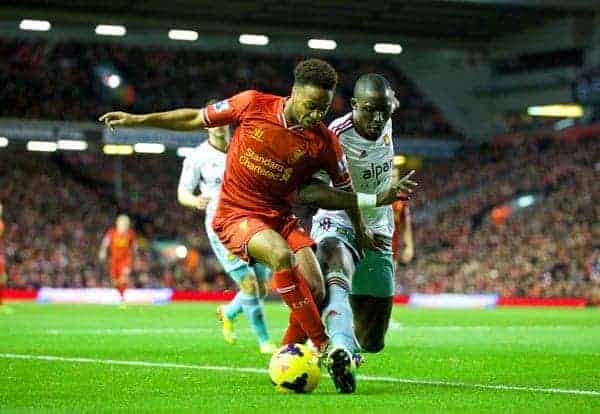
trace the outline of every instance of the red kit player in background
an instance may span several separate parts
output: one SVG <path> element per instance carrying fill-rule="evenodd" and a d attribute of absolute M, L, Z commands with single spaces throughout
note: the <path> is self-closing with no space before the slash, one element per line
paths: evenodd
<path fill-rule="evenodd" d="M 394 202 L 397 192 L 395 187 L 387 193 L 369 198 L 352 193 L 351 181 L 343 151 L 336 135 L 329 131 L 322 121 L 330 107 L 337 81 L 337 73 L 327 62 L 311 58 L 297 65 L 294 72 L 294 84 L 289 98 L 252 91 L 247 91 L 201 109 L 181 109 L 159 113 L 136 115 L 120 112 L 109 112 L 99 119 L 112 128 L 142 126 L 179 130 L 192 130 L 232 124 L 237 125 L 229 150 L 224 178 L 213 228 L 226 248 L 244 260 L 263 262 L 271 268 L 276 289 L 291 310 L 290 325 L 283 339 L 284 343 L 301 342 L 307 335 L 320 350 L 324 350 L 328 343 L 317 305 L 324 297 L 323 277 L 313 249 L 314 241 L 299 225 L 291 210 L 291 202 L 299 188 L 309 185 L 312 177 L 317 171 L 326 170 L 336 189 L 314 187 L 315 191 L 308 191 L 314 197 L 304 197 L 319 207 L 350 210 L 356 213 L 360 202 L 374 206 Z M 374 241 L 357 213 L 353 222 L 362 243 L 374 245 Z"/>
<path fill-rule="evenodd" d="M 135 233 L 131 228 L 129 216 L 124 215 L 118 215 L 115 227 L 109 229 L 103 239 L 98 256 L 101 261 L 106 261 L 107 257 L 107 250 L 110 254 L 109 261 L 109 273 L 112 284 L 119 292 L 121 297 L 121 301 L 124 302 L 124 292 L 128 285 L 136 250 L 136 237 Z"/>

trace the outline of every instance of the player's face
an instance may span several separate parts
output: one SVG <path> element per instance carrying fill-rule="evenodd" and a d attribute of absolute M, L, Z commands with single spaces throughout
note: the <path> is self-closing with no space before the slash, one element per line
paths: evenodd
<path fill-rule="evenodd" d="M 333 98 L 333 91 L 324 89 L 311 85 L 295 85 L 293 89 L 291 98 L 292 102 L 292 107 L 297 124 L 303 128 L 308 129 L 314 128 L 317 124 L 323 120 L 331 105 Z"/>
<path fill-rule="evenodd" d="M 389 94 L 384 95 L 380 93 L 376 93 L 352 99 L 353 115 L 353 119 L 361 131 L 366 134 L 369 138 L 377 139 L 381 134 L 393 111 L 393 97 Z"/>
<path fill-rule="evenodd" d="M 130 226 L 130 220 L 126 217 L 119 217 L 116 223 L 116 227 L 118 232 L 123 233 L 129 230 Z"/>

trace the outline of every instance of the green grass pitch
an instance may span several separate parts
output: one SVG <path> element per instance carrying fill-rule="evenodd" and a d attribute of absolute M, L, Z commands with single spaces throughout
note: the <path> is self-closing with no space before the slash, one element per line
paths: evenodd
<path fill-rule="evenodd" d="M 109 306 L 40 305 L 29 303 L 11 305 L 14 311 L 11 315 L 0 314 L 0 412 L 145 412 L 276 413 L 473 412 L 600 412 L 600 309 L 557 310 L 553 309 L 437 310 L 395 309 L 385 352 L 366 356 L 366 364 L 361 368 L 357 394 L 337 395 L 329 378 L 324 377 L 316 391 L 309 395 L 275 394 L 265 372 L 269 357 L 258 354 L 254 339 L 243 317 L 238 320 L 239 341 L 233 346 L 224 343 L 214 317 L 215 304 L 173 304 L 165 306 L 135 306 L 125 309 Z M 285 326 L 287 311 L 280 303 L 267 305 L 267 318 L 274 338 L 279 338 Z"/>

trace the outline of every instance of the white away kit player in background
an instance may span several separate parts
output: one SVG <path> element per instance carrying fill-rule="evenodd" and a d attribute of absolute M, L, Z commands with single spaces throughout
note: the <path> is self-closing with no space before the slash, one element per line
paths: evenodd
<path fill-rule="evenodd" d="M 269 354 L 277 350 L 270 340 L 265 320 L 262 298 L 267 293 L 266 284 L 270 275 L 269 269 L 263 265 L 258 263 L 252 266 L 233 255 L 223 246 L 218 237 L 213 231 L 211 225 L 216 209 L 226 162 L 226 158 L 230 135 L 229 126 L 208 129 L 208 139 L 197 147 L 184 160 L 178 187 L 178 200 L 182 205 L 199 210 L 205 210 L 205 228 L 213 251 L 226 273 L 236 282 L 240 289 L 236 296 L 228 305 L 218 307 L 217 312 L 218 317 L 222 324 L 222 330 L 224 338 L 228 343 L 234 343 L 236 339 L 233 322 L 240 313 L 244 312 L 258 340 L 260 353 Z M 200 195 L 193 195 L 198 186 L 200 190 Z"/>

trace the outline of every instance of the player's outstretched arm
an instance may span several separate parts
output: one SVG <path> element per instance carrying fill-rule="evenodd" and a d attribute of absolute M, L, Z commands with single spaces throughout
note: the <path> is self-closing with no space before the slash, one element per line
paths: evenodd
<path fill-rule="evenodd" d="M 196 109 L 184 108 L 170 111 L 144 114 L 132 114 L 118 111 L 105 113 L 99 119 L 99 121 L 105 123 L 109 128 L 113 129 L 117 127 L 150 127 L 181 131 L 186 131 L 200 129 L 206 127 L 204 118 L 203 109 Z"/>
<path fill-rule="evenodd" d="M 357 209 L 361 207 L 374 207 L 392 204 L 395 201 L 403 194 L 410 194 L 418 184 L 410 179 L 414 172 L 414 170 L 402 178 L 387 191 L 377 194 L 367 194 L 350 192 L 333 188 L 323 182 L 318 180 L 314 180 L 309 184 L 299 190 L 295 201 L 301 204 L 312 205 L 321 208 L 331 210 L 350 210 Z"/>

